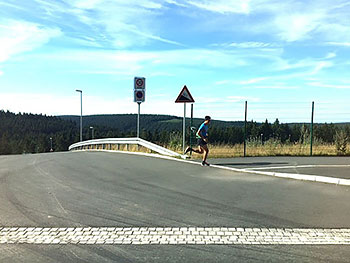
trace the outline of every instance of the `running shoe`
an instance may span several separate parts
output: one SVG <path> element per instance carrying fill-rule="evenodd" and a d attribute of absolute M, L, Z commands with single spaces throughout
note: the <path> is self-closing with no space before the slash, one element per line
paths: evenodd
<path fill-rule="evenodd" d="M 210 164 L 205 161 L 202 161 L 201 165 L 204 166 L 210 166 Z"/>

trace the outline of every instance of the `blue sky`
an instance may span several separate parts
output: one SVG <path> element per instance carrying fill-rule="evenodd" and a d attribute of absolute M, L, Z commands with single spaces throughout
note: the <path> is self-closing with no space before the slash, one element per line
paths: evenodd
<path fill-rule="evenodd" d="M 79 95 L 74 89 L 83 89 L 84 114 L 137 113 L 137 106 L 133 101 L 133 76 L 146 76 L 146 101 L 141 107 L 141 113 L 183 115 L 183 105 L 173 103 L 183 85 L 187 85 L 195 100 L 195 117 L 210 115 L 215 119 L 230 120 L 242 120 L 244 116 L 244 101 L 248 100 L 248 119 L 274 121 L 277 117 L 283 122 L 309 122 L 311 113 L 311 102 L 315 100 L 315 122 L 333 122 L 350 121 L 349 99 L 350 95 L 350 1 L 336 0 L 299 1 L 293 0 L 215 0 L 158 0 L 54 0 L 0 0 L 0 109 L 53 115 L 80 114 Z"/>

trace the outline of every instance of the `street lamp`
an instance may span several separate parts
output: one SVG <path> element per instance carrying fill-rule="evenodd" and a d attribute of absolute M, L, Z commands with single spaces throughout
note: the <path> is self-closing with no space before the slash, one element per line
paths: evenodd
<path fill-rule="evenodd" d="M 94 127 L 90 126 L 90 128 L 92 131 L 92 139 L 94 139 Z"/>
<path fill-rule="evenodd" d="M 50 152 L 53 152 L 53 148 L 52 137 L 50 137 L 50 146 L 51 144 Z"/>
<path fill-rule="evenodd" d="M 78 89 L 75 91 L 80 93 L 81 103 L 81 108 L 80 123 L 80 141 L 83 141 L 82 130 L 82 90 L 78 90 Z"/>
<path fill-rule="evenodd" d="M 263 146 L 263 133 L 261 133 L 261 143 Z"/>

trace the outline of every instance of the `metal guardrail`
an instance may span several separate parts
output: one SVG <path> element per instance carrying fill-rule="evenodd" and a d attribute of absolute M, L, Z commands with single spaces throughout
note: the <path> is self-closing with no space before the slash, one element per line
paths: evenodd
<path fill-rule="evenodd" d="M 180 157 L 186 160 L 186 156 L 175 152 L 170 150 L 163 147 L 147 141 L 140 138 L 107 138 L 105 139 L 98 139 L 85 141 L 76 143 L 69 146 L 69 151 L 74 150 L 84 149 L 89 146 L 96 145 L 101 145 L 103 149 L 108 148 L 107 145 L 137 145 L 142 146 L 160 154 L 173 157 Z"/>

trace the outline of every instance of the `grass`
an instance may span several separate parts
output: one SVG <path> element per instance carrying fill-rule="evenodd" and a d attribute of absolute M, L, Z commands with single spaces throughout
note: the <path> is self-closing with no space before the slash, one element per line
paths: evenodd
<path fill-rule="evenodd" d="M 295 144 L 267 143 L 265 144 L 255 145 L 251 145 L 247 144 L 247 148 L 246 150 L 247 156 L 310 156 L 310 144 Z M 243 144 L 229 145 L 209 145 L 209 154 L 210 158 L 219 158 L 242 157 L 244 154 L 244 148 Z M 337 156 L 337 153 L 335 144 L 314 144 L 313 147 L 313 155 L 318 156 Z M 193 152 L 192 159 L 198 159 L 203 156 Z M 175 150 L 174 148 L 170 150 L 174 150 L 180 153 L 181 149 L 176 148 Z M 350 151 L 348 150 L 346 154 L 348 156 L 350 156 Z"/>
<path fill-rule="evenodd" d="M 277 142 L 266 142 L 265 144 L 247 143 L 247 156 L 310 156 L 310 145 L 298 143 L 295 144 L 291 143 L 282 144 Z M 219 145 L 209 145 L 210 152 L 208 157 L 213 158 L 220 158 L 241 157 L 243 156 L 244 148 L 243 144 L 227 145 L 223 144 Z M 317 143 L 313 145 L 313 155 L 318 156 L 337 156 L 336 144 Z M 107 150 L 115 150 L 137 152 L 152 153 L 152 151 L 142 146 L 130 145 L 129 146 L 125 145 L 113 145 Z M 174 147 L 164 146 L 167 148 L 178 153 L 182 154 L 182 147 Z M 192 159 L 198 159 L 202 158 L 202 155 L 194 153 L 192 155 Z M 93 146 L 93 149 L 102 149 L 101 145 Z M 350 149 L 348 149 L 345 155 L 350 156 Z"/>

